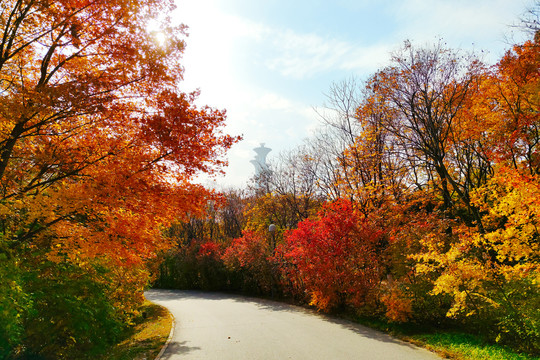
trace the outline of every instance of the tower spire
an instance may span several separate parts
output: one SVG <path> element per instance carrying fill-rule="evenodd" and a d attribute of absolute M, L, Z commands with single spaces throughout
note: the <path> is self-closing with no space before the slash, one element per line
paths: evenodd
<path fill-rule="evenodd" d="M 254 166 L 255 168 L 256 176 L 259 176 L 264 172 L 269 170 L 268 164 L 266 162 L 266 158 L 268 154 L 271 150 L 270 148 L 265 147 L 265 143 L 261 143 L 259 147 L 253 149 L 256 153 L 255 159 L 254 159 L 250 161 Z"/>

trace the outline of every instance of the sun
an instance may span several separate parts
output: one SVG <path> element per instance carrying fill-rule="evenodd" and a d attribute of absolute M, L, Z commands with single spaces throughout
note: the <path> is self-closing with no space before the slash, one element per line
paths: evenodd
<path fill-rule="evenodd" d="M 151 35 L 155 42 L 160 46 L 164 46 L 167 40 L 167 36 L 166 35 L 161 29 L 159 21 L 155 19 L 150 19 L 148 22 L 146 29 L 147 33 Z"/>

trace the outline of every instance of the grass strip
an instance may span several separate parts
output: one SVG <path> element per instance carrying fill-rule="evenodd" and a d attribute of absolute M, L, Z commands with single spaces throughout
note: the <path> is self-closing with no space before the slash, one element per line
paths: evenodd
<path fill-rule="evenodd" d="M 106 354 L 99 358 L 99 360 L 154 360 L 159 353 L 168 338 L 172 325 L 173 320 L 167 309 L 161 306 L 146 301 L 140 310 L 145 316 L 140 319 L 127 335 L 125 339 L 120 343 L 112 347 Z"/>
<path fill-rule="evenodd" d="M 379 319 L 354 316 L 348 316 L 347 319 L 389 334 L 395 337 L 431 351 L 436 353 L 445 359 L 458 360 L 540 360 L 540 357 L 528 354 L 519 353 L 511 348 L 495 344 L 488 343 L 478 336 L 453 330 L 440 330 L 433 328 L 419 329 L 416 325 L 409 323 L 399 324 L 386 322 Z"/>
<path fill-rule="evenodd" d="M 432 334 L 423 334 L 411 336 L 412 342 L 416 343 L 449 359 L 462 360 L 536 360 L 540 359 L 537 355 L 520 354 L 512 350 L 496 344 L 488 344 L 477 337 L 469 334 L 459 333 L 434 333 Z"/>

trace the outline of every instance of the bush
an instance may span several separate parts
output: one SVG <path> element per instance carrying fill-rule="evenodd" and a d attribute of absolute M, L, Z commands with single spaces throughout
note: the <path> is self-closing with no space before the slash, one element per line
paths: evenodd
<path fill-rule="evenodd" d="M 227 271 L 221 259 L 222 249 L 218 244 L 211 242 L 204 242 L 193 241 L 188 245 L 183 245 L 177 251 L 167 254 L 162 261 L 156 281 L 154 282 L 154 286 L 160 288 L 189 289 L 212 290 L 228 290 L 230 282 Z"/>
<path fill-rule="evenodd" d="M 378 287 L 384 270 L 380 250 L 380 246 L 383 241 L 383 233 L 372 228 L 352 206 L 350 202 L 345 200 L 341 200 L 327 205 L 318 215 L 318 219 L 300 222 L 297 229 L 290 232 L 286 237 L 286 244 L 283 253 L 289 265 L 296 269 L 299 279 L 295 276 L 291 281 L 304 287 L 310 297 L 311 304 L 324 311 L 350 306 L 358 310 L 371 309 L 376 302 Z M 289 276 L 295 272 L 285 271 Z"/>
<path fill-rule="evenodd" d="M 227 268 L 231 274 L 240 279 L 239 290 L 257 295 L 274 295 L 278 288 L 278 270 L 272 252 L 273 252 L 268 239 L 253 231 L 245 231 L 242 237 L 234 240 L 224 253 L 222 258 Z"/>
<path fill-rule="evenodd" d="M 25 334 L 21 353 L 26 357 L 31 356 L 38 356 L 44 359 L 66 359 L 83 358 L 88 355 L 100 353 L 107 346 L 115 342 L 125 326 L 121 317 L 105 295 L 107 291 L 105 286 L 95 281 L 92 276 L 81 268 L 68 263 L 56 263 L 45 260 L 40 263 L 38 270 L 31 270 L 25 273 L 25 291 L 32 295 L 33 306 L 31 311 L 26 314 L 25 323 Z"/>
<path fill-rule="evenodd" d="M 16 259 L 10 258 L 5 254 L 0 254 L 0 293 L 0 359 L 7 358 L 12 351 L 20 342 L 24 333 L 23 314 L 28 313 L 31 307 L 31 302 L 28 296 L 24 293 L 20 270 Z"/>
<path fill-rule="evenodd" d="M 115 299 L 110 296 L 117 292 L 109 282 L 103 280 L 108 270 L 100 266 L 88 265 L 80 266 L 64 261 L 51 261 L 35 252 L 23 261 L 19 259 L 7 259 L 3 254 L 0 263 L 0 317 L 0 359 L 86 359 L 102 352 L 109 346 L 117 341 L 122 332 L 127 326 L 125 307 L 115 306 Z"/>

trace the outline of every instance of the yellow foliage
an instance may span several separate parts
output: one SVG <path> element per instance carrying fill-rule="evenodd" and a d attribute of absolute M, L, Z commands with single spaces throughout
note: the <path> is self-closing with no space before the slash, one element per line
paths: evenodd
<path fill-rule="evenodd" d="M 412 257 L 417 261 L 416 270 L 420 273 L 441 272 L 434 283 L 432 294 L 450 294 L 454 301 L 446 316 L 452 317 L 477 315 L 481 309 L 491 308 L 496 309 L 502 306 L 513 306 L 509 296 L 515 291 L 512 284 L 532 283 L 537 285 L 540 266 L 538 254 L 540 254 L 538 224 L 540 217 L 540 181 L 536 176 L 524 175 L 515 170 L 501 168 L 487 184 L 473 193 L 473 201 L 484 213 L 483 220 L 487 226 L 485 233 L 462 228 L 456 231 L 452 241 L 447 249 L 442 249 L 435 234 L 428 234 L 423 237 L 424 251 Z"/>

